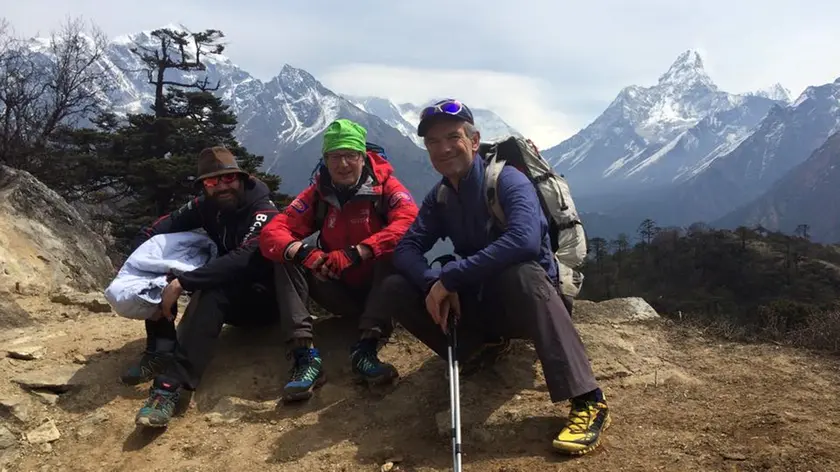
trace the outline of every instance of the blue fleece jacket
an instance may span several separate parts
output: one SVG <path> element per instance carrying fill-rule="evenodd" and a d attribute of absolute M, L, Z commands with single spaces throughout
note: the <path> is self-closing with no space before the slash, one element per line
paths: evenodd
<path fill-rule="evenodd" d="M 393 257 L 393 265 L 425 293 L 438 278 L 448 291 L 478 290 L 485 280 L 512 265 L 533 260 L 539 262 L 553 282 L 557 284 L 557 269 L 551 249 L 547 221 L 544 215 L 534 186 L 523 173 L 511 166 L 504 167 L 498 180 L 498 192 L 501 206 L 507 219 L 507 227 L 496 240 L 491 240 L 488 230 L 491 214 L 483 194 L 485 166 L 481 158 L 476 156 L 468 173 L 460 182 L 457 192 L 445 177 L 431 189 L 424 199 L 415 221 L 396 247 Z M 450 238 L 457 254 L 462 258 L 441 268 L 431 268 L 424 256 L 438 239 Z M 436 204 L 438 185 L 447 185 L 449 189 L 445 206 Z"/>

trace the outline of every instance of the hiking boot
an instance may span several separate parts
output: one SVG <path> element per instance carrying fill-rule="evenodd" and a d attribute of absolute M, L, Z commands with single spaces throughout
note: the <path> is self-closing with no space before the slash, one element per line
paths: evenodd
<path fill-rule="evenodd" d="M 492 365 L 510 351 L 511 345 L 510 340 L 501 337 L 496 340 L 486 342 L 470 355 L 468 359 L 462 363 L 459 363 L 459 370 L 462 377 L 469 376 L 488 366 Z"/>
<path fill-rule="evenodd" d="M 121 381 L 127 385 L 136 385 L 150 381 L 158 375 L 163 374 L 168 366 L 172 364 L 174 360 L 174 352 L 155 352 L 146 350 L 143 354 L 140 360 L 137 364 L 130 367 L 121 375 Z"/>
<path fill-rule="evenodd" d="M 377 349 L 377 340 L 372 338 L 360 340 L 352 349 L 350 359 L 353 372 L 359 381 L 372 385 L 377 385 L 389 383 L 399 375 L 396 369 L 393 365 L 381 362 L 378 358 Z"/>
<path fill-rule="evenodd" d="M 569 424 L 563 428 L 553 441 L 553 447 L 559 451 L 572 455 L 582 455 L 593 451 L 601 442 L 601 433 L 609 427 L 611 421 L 608 407 L 602 393 L 599 399 L 573 399 L 571 410 L 569 414 Z"/>
<path fill-rule="evenodd" d="M 293 350 L 291 354 L 294 358 L 294 364 L 291 370 L 290 379 L 284 388 L 283 397 L 283 401 L 295 401 L 306 400 L 311 398 L 313 390 L 323 384 L 326 380 L 325 376 L 322 369 L 322 361 L 319 352 L 317 348 L 298 347 Z"/>
<path fill-rule="evenodd" d="M 170 420 L 174 415 L 180 399 L 179 386 L 170 380 L 157 377 L 150 389 L 149 397 L 143 406 L 138 412 L 135 419 L 136 425 L 147 427 L 162 428 L 167 426 Z"/>

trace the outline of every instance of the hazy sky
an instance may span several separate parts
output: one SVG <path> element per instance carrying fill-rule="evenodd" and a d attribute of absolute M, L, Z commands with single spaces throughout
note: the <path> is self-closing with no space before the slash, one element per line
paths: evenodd
<path fill-rule="evenodd" d="M 284 63 L 307 70 L 328 87 L 340 93 L 383 96 L 393 100 L 419 102 L 442 96 L 455 96 L 474 106 L 491 108 L 516 128 L 534 138 L 540 148 L 555 144 L 589 123 L 610 103 L 621 88 L 629 84 L 652 85 L 680 53 L 691 47 L 700 51 L 710 75 L 723 90 L 740 93 L 782 83 L 796 98 L 807 85 L 827 83 L 840 76 L 840 2 L 829 0 L 800 1 L 710 0 L 695 2 L 668 0 L 595 0 L 579 1 L 524 0 L 508 1 L 447 0 L 269 1 L 180 0 L 169 3 L 91 0 L 0 0 L 0 15 L 10 21 L 20 35 L 48 34 L 68 15 L 85 17 L 113 36 L 178 22 L 193 30 L 216 28 L 227 34 L 229 58 L 264 81 L 277 74 Z"/>

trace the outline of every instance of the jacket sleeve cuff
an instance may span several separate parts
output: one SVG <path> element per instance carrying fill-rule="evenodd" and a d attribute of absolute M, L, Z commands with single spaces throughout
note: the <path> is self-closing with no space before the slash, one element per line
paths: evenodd
<path fill-rule="evenodd" d="M 263 234 L 261 235 L 259 244 L 260 250 L 264 257 L 277 261 L 282 259 L 291 244 L 297 240 L 290 236 L 278 237 Z"/>
<path fill-rule="evenodd" d="M 382 249 L 380 244 L 378 244 L 378 239 L 376 233 L 358 243 L 360 245 L 364 245 L 370 248 L 371 252 L 373 256 L 372 259 L 376 259 L 382 256 Z"/>
<path fill-rule="evenodd" d="M 440 279 L 441 283 L 446 290 L 450 292 L 456 292 L 461 288 L 460 275 L 461 273 L 460 268 L 461 260 L 455 262 L 451 262 L 444 266 L 440 273 Z"/>
<path fill-rule="evenodd" d="M 181 286 L 185 291 L 189 292 L 193 292 L 201 288 L 196 286 L 196 282 L 189 277 L 189 273 L 186 272 L 176 277 L 178 279 Z"/>

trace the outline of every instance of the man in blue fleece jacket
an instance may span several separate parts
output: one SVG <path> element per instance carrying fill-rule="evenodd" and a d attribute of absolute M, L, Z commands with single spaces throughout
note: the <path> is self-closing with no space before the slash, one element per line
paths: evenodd
<path fill-rule="evenodd" d="M 491 230 L 491 215 L 484 196 L 485 165 L 478 154 L 480 136 L 469 108 L 456 100 L 446 99 L 423 110 L 417 132 L 423 138 L 433 166 L 443 177 L 425 197 L 418 216 L 395 250 L 393 262 L 398 272 L 383 280 L 385 296 L 376 301 L 383 310 L 390 311 L 401 325 L 443 358 L 447 356 L 446 330 L 449 313 L 457 316 L 459 329 L 459 358 L 466 359 L 461 373 L 465 375 L 504 352 L 511 338 L 532 339 L 542 365 L 552 403 L 571 400 L 570 423 L 554 438 L 553 445 L 559 451 L 575 455 L 584 454 L 596 448 L 610 421 L 608 405 L 597 384 L 582 342 L 561 299 L 557 268 L 551 249 L 547 223 L 533 185 L 523 173 L 511 166 L 504 167 L 498 182 L 498 196 L 507 220 L 506 230 Z M 446 264 L 441 268 L 429 266 L 424 256 L 438 239 L 450 238 L 460 259 Z"/>

